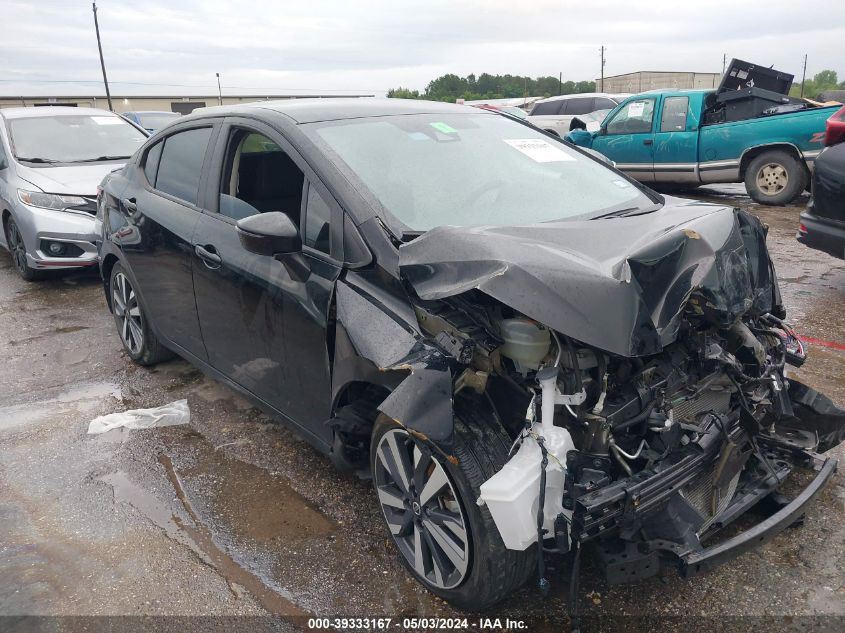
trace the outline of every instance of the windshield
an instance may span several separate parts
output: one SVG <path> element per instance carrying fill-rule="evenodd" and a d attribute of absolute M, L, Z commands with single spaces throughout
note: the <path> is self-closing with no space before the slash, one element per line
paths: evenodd
<path fill-rule="evenodd" d="M 651 209 L 655 204 L 640 189 L 618 173 L 532 128 L 502 116 L 462 114 L 408 115 L 316 123 L 303 126 L 316 143 L 328 150 L 329 157 L 351 179 L 361 185 L 399 222 L 412 231 L 424 231 L 443 225 L 527 224 L 600 214 L 627 209 Z"/>
<path fill-rule="evenodd" d="M 105 113 L 101 115 L 76 115 L 42 116 L 9 120 L 9 128 L 15 155 L 18 160 L 37 159 L 41 162 L 54 162 L 69 163 L 95 160 L 104 157 L 128 158 L 146 139 L 142 132 L 119 116 Z"/>
<path fill-rule="evenodd" d="M 180 116 L 178 113 L 169 113 L 163 112 L 161 113 L 138 113 L 137 116 L 140 122 L 141 126 L 148 130 L 158 130 L 165 126 Z"/>

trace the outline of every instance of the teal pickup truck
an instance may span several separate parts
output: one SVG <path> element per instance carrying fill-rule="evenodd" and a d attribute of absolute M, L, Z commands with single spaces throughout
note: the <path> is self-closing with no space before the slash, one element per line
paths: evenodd
<path fill-rule="evenodd" d="M 727 98 L 712 90 L 658 90 L 629 97 L 608 113 L 600 124 L 582 122 L 587 129 L 574 129 L 565 137 L 572 143 L 596 150 L 615 162 L 617 168 L 643 183 L 662 183 L 670 188 L 692 188 L 702 184 L 744 182 L 749 195 L 757 202 L 775 205 L 787 204 L 807 188 L 814 160 L 821 150 L 826 121 L 839 106 L 819 107 L 778 94 L 751 88 L 744 91 L 733 90 Z M 761 91 L 769 99 L 760 99 Z"/>

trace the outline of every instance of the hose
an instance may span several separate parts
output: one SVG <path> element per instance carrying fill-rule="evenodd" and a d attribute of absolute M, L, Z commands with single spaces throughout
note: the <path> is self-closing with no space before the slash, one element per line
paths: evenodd
<path fill-rule="evenodd" d="M 614 432 L 623 430 L 640 423 L 646 420 L 657 405 L 657 401 L 653 400 L 648 406 L 639 413 L 631 418 L 623 421 L 617 425 L 614 426 L 613 430 Z"/>

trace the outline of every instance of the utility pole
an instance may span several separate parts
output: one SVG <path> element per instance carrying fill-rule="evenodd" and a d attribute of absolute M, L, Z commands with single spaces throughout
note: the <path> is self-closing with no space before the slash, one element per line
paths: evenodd
<path fill-rule="evenodd" d="M 562 70 L 559 74 L 559 95 L 562 95 Z"/>
<path fill-rule="evenodd" d="M 601 73 L 600 88 L 599 92 L 604 92 L 604 79 L 605 57 L 604 55 L 605 51 L 605 47 L 601 45 Z"/>
<path fill-rule="evenodd" d="M 96 3 L 92 2 L 96 34 L 100 60 L 106 94 L 110 111 L 113 111 L 113 109 L 106 72 L 103 56 L 97 17 L 97 10 Z"/>
<path fill-rule="evenodd" d="M 724 76 L 726 69 L 726 54 L 723 54 L 723 62 L 722 75 Z"/>
<path fill-rule="evenodd" d="M 805 53 L 804 57 L 802 77 L 800 97 L 803 98 L 804 96 L 805 81 L 806 75 L 807 58 L 807 54 Z"/>
<path fill-rule="evenodd" d="M 217 72 L 216 75 L 218 87 L 218 97 L 219 105 L 223 106 L 222 101 L 222 92 L 220 84 L 220 74 L 221 73 Z"/>

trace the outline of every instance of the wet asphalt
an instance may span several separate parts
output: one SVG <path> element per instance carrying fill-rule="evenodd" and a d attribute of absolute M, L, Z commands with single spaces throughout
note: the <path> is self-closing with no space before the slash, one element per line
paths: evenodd
<path fill-rule="evenodd" d="M 123 352 L 96 274 L 59 275 L 37 283 L 23 282 L 14 272 L 7 252 L 0 253 L 0 629 L 30 631 L 38 623 L 11 619 L 6 616 L 274 616 L 247 621 L 250 629 L 307 630 L 307 617 L 394 617 L 393 631 L 405 616 L 468 617 L 470 630 L 478 630 L 481 621 L 518 620 L 530 631 L 567 631 L 569 557 L 550 557 L 552 592 L 545 600 L 529 585 L 502 604 L 482 614 L 459 613 L 420 587 L 404 570 L 386 534 L 369 483 L 340 472 L 291 430 L 272 421 L 231 390 L 178 359 L 150 369 L 134 366 Z M 617 629 L 620 616 L 661 616 L 648 629 L 710 632 L 728 616 L 731 629 L 795 630 L 810 615 L 841 616 L 823 623 L 832 630 L 845 630 L 845 446 L 832 451 L 844 465 L 809 510 L 803 527 L 788 530 L 766 545 L 704 575 L 683 581 L 672 570 L 635 585 L 608 587 L 587 558 L 581 584 L 582 606 L 588 618 L 585 630 Z M 752 204 L 737 185 L 696 190 L 694 197 L 748 207 L 770 226 L 769 239 L 790 320 L 802 334 L 824 341 L 845 344 L 845 263 L 799 245 L 794 238 L 800 207 L 768 208 Z M 192 414 L 191 425 L 86 435 L 87 424 L 96 415 L 163 404 L 183 398 L 188 400 Z M 793 374 L 845 406 L 845 350 L 811 344 L 808 363 Z M 154 619 L 173 630 L 203 628 L 210 620 Z M 49 620 L 55 630 L 78 630 L 79 619 Z"/>

